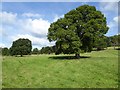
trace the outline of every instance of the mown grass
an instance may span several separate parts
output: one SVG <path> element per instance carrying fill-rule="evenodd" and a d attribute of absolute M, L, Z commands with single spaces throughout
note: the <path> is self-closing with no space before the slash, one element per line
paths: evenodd
<path fill-rule="evenodd" d="M 2 68 L 3 71 L 2 76 L 3 81 L 2 83 L 2 87 L 5 88 L 90 88 L 114 88 L 118 87 L 118 50 L 114 50 L 110 49 L 108 50 L 98 51 L 94 51 L 90 53 L 85 53 L 80 55 L 88 58 L 72 59 L 64 58 L 59 58 L 64 56 L 62 55 L 57 55 L 59 56 L 51 55 L 43 55 L 31 56 L 17 57 L 13 57 L 7 56 L 9 57 L 3 57 Z M 55 58 L 56 56 L 57 58 L 57 59 Z"/>

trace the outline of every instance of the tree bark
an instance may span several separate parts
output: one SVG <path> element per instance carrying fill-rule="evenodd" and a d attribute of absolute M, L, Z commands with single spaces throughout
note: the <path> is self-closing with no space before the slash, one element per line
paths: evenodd
<path fill-rule="evenodd" d="M 20 56 L 23 57 L 23 55 Z"/>
<path fill-rule="evenodd" d="M 80 54 L 75 54 L 75 56 L 78 60 L 80 58 Z"/>

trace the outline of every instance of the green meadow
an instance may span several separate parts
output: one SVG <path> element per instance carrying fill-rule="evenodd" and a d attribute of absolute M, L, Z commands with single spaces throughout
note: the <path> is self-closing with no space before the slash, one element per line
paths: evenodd
<path fill-rule="evenodd" d="M 80 59 L 74 59 L 73 56 L 75 55 L 35 55 L 20 57 L 5 56 L 3 57 L 2 66 L 2 87 L 5 88 L 117 88 L 118 86 L 118 50 L 113 50 L 111 47 L 110 49 L 99 51 L 93 51 L 90 53 L 82 53 Z"/>

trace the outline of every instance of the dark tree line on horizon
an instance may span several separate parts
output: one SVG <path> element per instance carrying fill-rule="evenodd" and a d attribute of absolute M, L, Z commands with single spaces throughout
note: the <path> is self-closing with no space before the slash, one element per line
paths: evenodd
<path fill-rule="evenodd" d="M 108 47 L 114 47 L 118 46 L 116 47 L 120 46 L 120 35 L 116 35 L 108 37 L 107 36 L 103 39 L 104 38 L 100 38 L 101 42 L 100 40 L 96 45 L 95 47 L 94 45 L 94 48 L 96 51 L 103 50 Z M 43 47 L 39 50 L 38 48 L 34 48 L 34 49 L 30 51 L 29 55 L 32 54 L 55 54 L 56 50 L 55 44 L 54 46 L 51 46 Z M 1 52 L 3 56 L 7 56 L 12 55 L 10 51 L 11 48 L 3 47 L 5 48 L 0 48 L 0 52 Z"/>

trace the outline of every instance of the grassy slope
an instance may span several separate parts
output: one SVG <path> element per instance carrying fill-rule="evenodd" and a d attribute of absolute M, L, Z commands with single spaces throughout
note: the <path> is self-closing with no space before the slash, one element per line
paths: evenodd
<path fill-rule="evenodd" d="M 3 87 L 22 88 L 30 87 L 33 88 L 62 88 L 60 87 L 69 88 L 77 88 L 90 87 L 94 88 L 95 87 L 99 88 L 106 87 L 117 87 L 118 73 L 118 51 L 116 50 L 105 50 L 103 51 L 95 52 L 82 54 L 82 56 L 90 56 L 90 58 L 82 58 L 78 60 L 58 59 L 48 58 L 52 56 L 48 55 L 34 56 L 18 57 L 4 57 L 3 64 L 3 76 L 2 74 L 3 82 Z"/>

